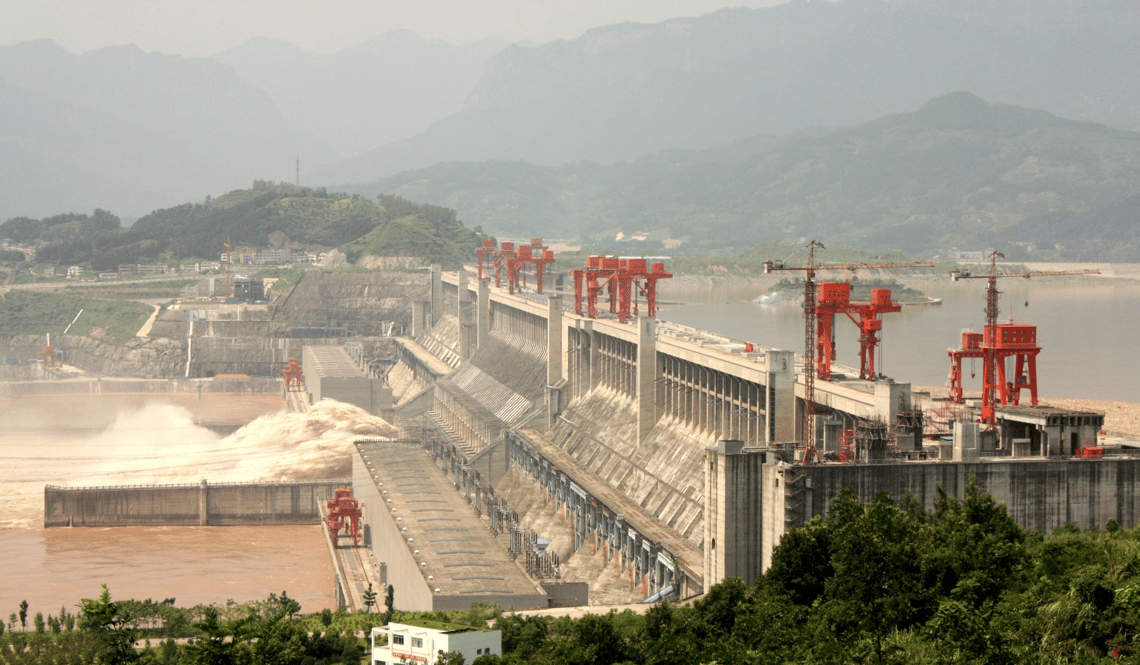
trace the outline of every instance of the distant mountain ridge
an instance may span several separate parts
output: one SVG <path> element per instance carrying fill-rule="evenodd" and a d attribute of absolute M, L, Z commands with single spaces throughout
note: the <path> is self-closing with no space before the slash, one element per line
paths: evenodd
<path fill-rule="evenodd" d="M 424 131 L 433 122 L 460 110 L 466 96 L 482 75 L 488 59 L 509 44 L 503 39 L 486 39 L 459 46 L 422 38 L 406 30 L 394 30 L 331 54 L 311 53 L 281 40 L 255 38 L 238 47 L 213 55 L 212 59 L 232 67 L 237 74 L 266 92 L 290 124 L 304 129 L 344 156 L 353 156 L 373 148 Z"/>
<path fill-rule="evenodd" d="M 318 171 L 313 177 L 328 184 L 369 181 L 440 162 L 516 160 L 552 165 L 588 160 L 603 163 L 633 159 L 668 148 L 701 149 L 755 134 L 786 134 L 810 125 L 843 126 L 918 107 L 931 98 L 957 90 L 968 90 L 994 101 L 1044 109 L 1062 116 L 1102 122 L 1126 129 L 1140 130 L 1140 42 L 1140 3 L 1118 0 L 846 0 L 839 2 L 792 2 L 765 9 L 727 9 L 701 17 L 675 19 L 652 25 L 622 24 L 593 29 L 576 40 L 554 42 L 533 48 L 510 47 L 494 57 L 461 111 L 436 123 L 425 132 Z"/>
<path fill-rule="evenodd" d="M 391 193 L 456 209 L 461 217 L 493 234 L 563 237 L 581 234 L 601 238 L 642 233 L 652 241 L 645 249 L 660 249 L 664 239 L 684 240 L 680 250 L 738 248 L 766 241 L 796 242 L 809 236 L 869 248 L 933 254 L 953 246 L 1021 246 L 1024 253 L 1088 260 L 1140 260 L 1140 235 L 1135 220 L 1135 204 L 1140 198 L 1140 133 L 1060 118 L 1044 111 L 989 103 L 967 92 L 939 96 L 913 112 L 887 116 L 853 127 L 785 142 L 764 139 L 706 151 L 671 151 L 633 162 L 603 166 L 590 163 L 549 167 L 519 162 L 441 164 L 379 180 L 355 190 L 367 194 Z"/>
<path fill-rule="evenodd" d="M 0 48 L 0 191 L 0 220 L 16 214 L 51 214 L 70 209 L 112 208 L 135 216 L 170 200 L 198 199 L 212 192 L 226 191 L 259 177 L 289 177 L 296 154 L 303 152 L 325 162 L 333 154 L 315 140 L 289 128 L 267 94 L 238 77 L 228 66 L 205 59 L 147 53 L 134 46 L 110 47 L 75 56 L 48 39 Z"/>

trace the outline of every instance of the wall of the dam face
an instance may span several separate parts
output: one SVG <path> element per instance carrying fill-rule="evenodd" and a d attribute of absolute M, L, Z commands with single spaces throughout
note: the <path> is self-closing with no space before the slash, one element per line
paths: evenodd
<path fill-rule="evenodd" d="M 970 479 L 975 477 L 980 488 L 992 494 L 997 502 L 1004 503 L 1013 519 L 1026 528 L 1048 532 L 1070 521 L 1081 528 L 1103 528 L 1111 517 L 1127 529 L 1140 524 L 1140 458 L 1075 459 L 1065 460 L 1022 460 L 951 463 L 944 462 L 880 465 L 825 465 L 799 468 L 806 476 L 804 516 L 807 520 L 814 515 L 825 515 L 829 501 L 846 487 L 854 487 L 862 501 L 871 501 L 878 492 L 887 492 L 897 500 L 910 493 L 930 510 L 937 496 L 937 486 L 942 485 L 950 495 L 961 498 Z"/>
<path fill-rule="evenodd" d="M 76 488 L 45 486 L 44 527 L 76 526 L 101 527 L 121 526 L 186 525 L 218 526 L 319 524 L 320 520 L 317 501 L 332 497 L 336 488 L 350 486 L 350 481 L 346 479 L 290 483 L 246 483 L 211 485 L 204 482 L 198 485 Z"/>

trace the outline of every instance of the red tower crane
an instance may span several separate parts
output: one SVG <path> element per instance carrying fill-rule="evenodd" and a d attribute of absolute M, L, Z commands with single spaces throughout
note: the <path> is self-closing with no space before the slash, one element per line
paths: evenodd
<path fill-rule="evenodd" d="M 804 377 L 805 387 L 803 417 L 804 459 L 805 464 L 819 459 L 814 444 L 814 417 L 815 413 L 814 392 L 814 383 L 816 376 L 814 347 L 816 343 L 817 306 L 815 273 L 820 270 L 846 270 L 933 266 L 931 262 L 916 262 L 869 264 L 814 264 L 814 248 L 826 249 L 823 244 L 813 240 L 806 247 L 809 253 L 807 266 L 788 267 L 783 261 L 764 261 L 764 273 L 776 271 L 793 270 L 805 272 L 804 289 L 805 344 L 804 363 Z"/>
<path fill-rule="evenodd" d="M 1000 278 L 1099 274 L 1099 270 L 1092 269 L 1057 271 L 1030 271 L 1015 273 L 997 273 L 996 258 L 1006 258 L 1000 252 L 991 251 L 989 273 L 976 275 L 967 270 L 951 271 L 952 280 L 969 279 L 987 279 L 986 325 L 983 334 L 963 333 L 961 349 L 950 351 L 952 366 L 950 382 L 951 397 L 961 403 L 961 359 L 967 357 L 981 357 L 983 361 L 983 381 L 981 421 L 996 429 L 996 394 L 1000 380 L 1001 404 L 1018 399 L 1022 387 L 1030 389 L 1032 403 L 1036 406 L 1036 356 L 1040 349 L 1036 347 L 1036 328 L 1032 326 L 998 325 L 999 297 L 996 280 Z M 1014 381 L 1008 386 L 1005 380 L 1005 359 L 1012 356 L 1017 359 Z M 997 361 L 1002 360 L 1000 370 Z M 955 367 L 958 375 L 955 381 Z M 1031 336 L 1032 341 L 1024 341 Z"/>

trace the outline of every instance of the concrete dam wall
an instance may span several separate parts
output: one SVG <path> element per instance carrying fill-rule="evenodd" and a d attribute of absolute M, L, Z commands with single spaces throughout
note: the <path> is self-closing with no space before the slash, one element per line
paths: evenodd
<path fill-rule="evenodd" d="M 243 483 L 210 485 L 204 480 L 198 485 L 136 486 L 118 486 L 83 488 L 45 487 L 44 527 L 89 527 L 177 525 L 219 526 L 319 524 L 318 500 L 332 497 L 335 489 L 352 485 L 350 479 L 288 483 Z"/>
<path fill-rule="evenodd" d="M 15 397 L 46 395 L 162 394 L 193 394 L 214 393 L 255 395 L 278 394 L 283 391 L 282 379 L 274 378 L 180 380 L 168 379 L 78 379 L 0 382 L 0 396 Z"/>

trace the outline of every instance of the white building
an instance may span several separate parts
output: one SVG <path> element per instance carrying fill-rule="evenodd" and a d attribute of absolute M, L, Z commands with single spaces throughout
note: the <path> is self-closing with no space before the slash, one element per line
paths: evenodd
<path fill-rule="evenodd" d="M 467 627 L 450 630 L 443 630 L 407 624 L 391 623 L 383 627 L 374 627 L 371 633 L 372 655 L 372 665 L 397 665 L 403 663 L 434 665 L 441 655 L 454 651 L 463 655 L 464 662 L 468 663 L 485 654 L 502 655 L 502 636 L 500 630 L 483 630 Z"/>

